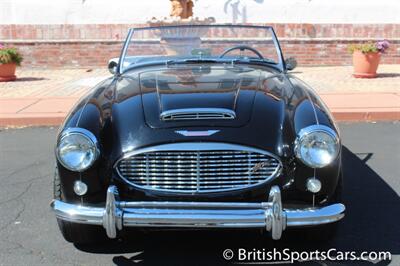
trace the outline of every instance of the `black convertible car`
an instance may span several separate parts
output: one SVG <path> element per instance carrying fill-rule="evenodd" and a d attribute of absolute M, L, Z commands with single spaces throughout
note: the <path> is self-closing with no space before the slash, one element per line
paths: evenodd
<path fill-rule="evenodd" d="M 146 228 L 204 229 L 221 228 L 264 229 L 276 240 L 281 238 L 282 232 L 288 228 L 313 226 L 333 232 L 332 227 L 344 216 L 345 208 L 340 199 L 342 182 L 341 145 L 338 130 L 328 109 L 312 89 L 287 71 L 293 69 L 293 61 L 285 61 L 272 27 L 227 25 L 181 25 L 130 29 L 119 59 L 110 60 L 109 68 L 113 75 L 98 85 L 74 107 L 59 130 L 55 152 L 57 160 L 54 182 L 54 199 L 51 204 L 64 238 L 73 243 L 93 242 L 102 237 L 117 238 L 127 227 Z"/>

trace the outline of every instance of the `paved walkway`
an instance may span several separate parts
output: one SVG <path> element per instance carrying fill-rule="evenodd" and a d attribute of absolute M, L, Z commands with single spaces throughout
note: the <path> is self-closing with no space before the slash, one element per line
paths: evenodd
<path fill-rule="evenodd" d="M 400 92 L 400 65 L 380 65 L 378 71 L 379 77 L 374 79 L 359 79 L 352 77 L 352 66 L 319 67 L 301 67 L 297 68 L 292 72 L 294 74 L 309 84 L 319 93 L 348 93 L 348 92 L 352 93 L 356 92 L 358 93 L 381 92 Z"/>
<path fill-rule="evenodd" d="M 18 80 L 14 82 L 0 82 L 0 126 L 49 125 L 59 125 L 75 102 L 92 87 L 110 75 L 106 69 L 63 69 L 45 70 L 20 68 L 17 73 Z M 381 65 L 379 69 L 379 78 L 373 79 L 356 79 L 351 76 L 352 67 L 298 67 L 293 73 L 312 86 L 324 100 L 337 119 L 343 121 L 380 120 L 400 120 L 400 65 Z"/>
<path fill-rule="evenodd" d="M 102 69 L 56 69 L 52 70 L 44 69 L 31 69 L 19 68 L 17 72 L 18 79 L 14 82 L 0 82 L 0 98 L 26 98 L 24 97 L 35 98 L 64 97 L 80 97 L 87 91 L 105 78 L 110 76 L 110 74 L 106 68 Z"/>

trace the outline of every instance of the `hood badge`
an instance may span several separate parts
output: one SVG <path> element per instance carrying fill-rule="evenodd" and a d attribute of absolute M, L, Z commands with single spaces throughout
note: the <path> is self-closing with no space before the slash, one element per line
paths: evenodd
<path fill-rule="evenodd" d="M 268 163 L 267 161 L 263 161 L 258 163 L 257 163 L 245 174 L 253 174 L 260 170 L 269 164 Z"/>
<path fill-rule="evenodd" d="M 209 130 L 197 131 L 179 130 L 175 131 L 175 132 L 181 135 L 188 137 L 195 137 L 206 136 L 210 136 L 220 131 L 221 130 Z"/>

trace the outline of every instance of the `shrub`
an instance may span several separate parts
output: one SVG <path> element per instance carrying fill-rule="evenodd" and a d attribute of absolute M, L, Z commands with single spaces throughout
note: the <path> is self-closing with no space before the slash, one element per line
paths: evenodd
<path fill-rule="evenodd" d="M 0 44 L 0 64 L 5 64 L 14 63 L 18 65 L 20 65 L 23 59 L 22 55 L 20 54 L 16 48 L 6 47 Z"/>

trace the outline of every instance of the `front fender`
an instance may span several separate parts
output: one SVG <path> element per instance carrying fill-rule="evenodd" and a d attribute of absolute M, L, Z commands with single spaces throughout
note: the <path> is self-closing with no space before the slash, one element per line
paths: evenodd
<path fill-rule="evenodd" d="M 64 131 L 69 128 L 83 128 L 91 132 L 99 140 L 101 154 L 98 160 L 88 169 L 82 172 L 76 172 L 68 170 L 57 161 L 57 167 L 60 180 L 62 195 L 62 199 L 67 202 L 75 203 L 84 201 L 88 203 L 99 203 L 105 201 L 105 192 L 109 184 L 111 173 L 108 169 L 107 165 L 109 153 L 112 145 L 110 136 L 111 134 L 110 118 L 112 98 L 114 79 L 109 78 L 99 84 L 89 93 L 78 101 L 78 102 L 68 115 L 59 130 L 57 138 L 57 142 Z M 74 182 L 78 180 L 85 182 L 88 186 L 88 192 L 83 196 L 78 196 L 74 193 L 73 188 Z"/>

